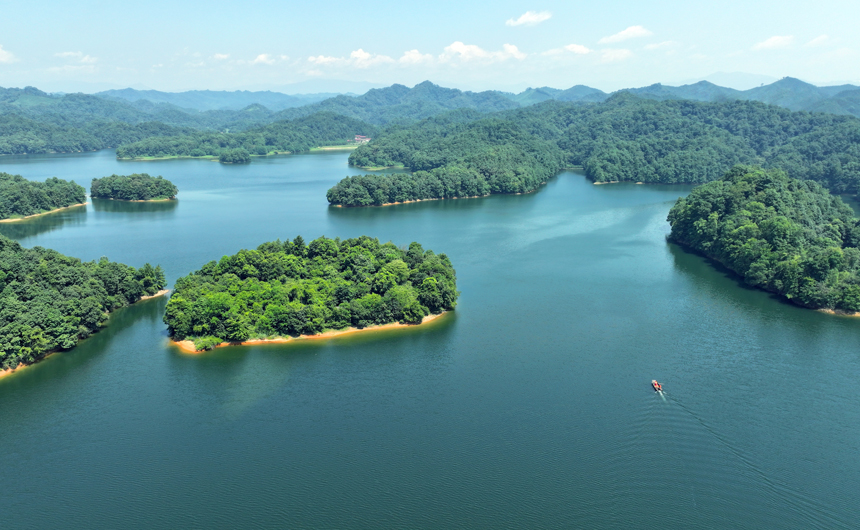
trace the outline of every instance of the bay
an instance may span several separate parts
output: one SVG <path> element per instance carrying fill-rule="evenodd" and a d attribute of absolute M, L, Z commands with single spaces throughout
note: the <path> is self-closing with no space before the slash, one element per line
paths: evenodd
<path fill-rule="evenodd" d="M 96 201 L 86 207 L 1 226 L 0 232 L 29 247 L 39 245 L 87 260 L 104 257 L 130 264 L 161 263 L 170 283 L 215 258 L 274 239 L 369 235 L 404 246 L 413 240 L 452 257 L 462 294 L 455 312 L 423 327 L 365 333 L 306 343 L 223 348 L 201 356 L 188 356 L 169 345 L 161 318 L 166 299 L 149 300 L 115 313 L 108 327 L 75 348 L 0 380 L 0 484 L 3 528 L 88 527 L 96 528 L 259 527 L 367 528 L 372 527 L 559 527 L 614 528 L 657 524 L 666 528 L 852 528 L 860 518 L 860 360 L 857 343 L 860 321 L 801 309 L 745 285 L 726 270 L 666 242 L 668 209 L 689 186 L 592 185 L 578 172 L 564 172 L 534 194 L 417 203 L 366 209 L 329 208 L 324 192 L 343 176 L 360 172 L 347 166 L 344 152 L 259 159 L 240 167 L 203 161 L 117 162 L 110 150 L 97 153 L 0 158 L 0 170 L 34 179 L 71 178 L 88 187 L 92 177 L 139 172 L 164 175 L 180 188 L 178 202 L 152 204 Z M 651 378 L 664 383 L 665 400 L 649 388 Z"/>

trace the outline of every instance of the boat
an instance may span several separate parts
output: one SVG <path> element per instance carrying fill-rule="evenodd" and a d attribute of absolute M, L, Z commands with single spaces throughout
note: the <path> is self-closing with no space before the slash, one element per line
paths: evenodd
<path fill-rule="evenodd" d="M 652 380 L 651 385 L 652 383 L 652 386 L 656 392 L 662 392 L 662 385 L 658 382 L 656 380 Z"/>

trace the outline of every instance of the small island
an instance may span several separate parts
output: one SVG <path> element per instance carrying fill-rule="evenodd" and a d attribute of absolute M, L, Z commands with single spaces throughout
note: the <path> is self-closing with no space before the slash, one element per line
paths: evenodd
<path fill-rule="evenodd" d="M 360 329 L 389 324 L 420 324 L 428 317 L 454 309 L 458 295 L 455 271 L 448 257 L 423 248 L 419 243 L 414 242 L 406 249 L 365 236 L 345 240 L 320 237 L 307 245 L 300 235 L 291 241 L 264 243 L 255 250 L 246 250 L 208 263 L 199 270 L 179 279 L 168 303 L 164 319 L 171 337 L 177 343 L 193 343 L 192 351 L 207 350 L 224 343 L 282 341 L 291 337 L 316 336 L 335 330 Z"/>
<path fill-rule="evenodd" d="M 165 276 L 160 266 L 145 265 L 139 269 L 102 258 L 98 261 L 85 262 L 42 247 L 27 249 L 5 236 L 0 236 L 0 355 L 0 376 L 5 375 L 22 365 L 32 364 L 52 352 L 72 348 L 82 339 L 98 331 L 107 324 L 109 312 L 147 298 L 164 294 Z"/>
<path fill-rule="evenodd" d="M 218 159 L 220 163 L 231 164 L 243 164 L 251 162 L 251 155 L 245 148 L 237 148 L 235 149 L 227 149 L 221 152 Z"/>
<path fill-rule="evenodd" d="M 782 171 L 736 166 L 721 179 L 695 188 L 688 197 L 679 199 L 669 213 L 668 220 L 671 225 L 670 240 L 692 249 L 719 262 L 742 277 L 746 283 L 777 294 L 802 307 L 844 314 L 854 314 L 860 310 L 860 224 L 849 206 L 815 182 L 791 179 Z"/>
<path fill-rule="evenodd" d="M 49 213 L 73 206 L 81 206 L 86 204 L 86 193 L 84 188 L 73 181 L 67 181 L 54 177 L 48 179 L 44 182 L 30 181 L 21 176 L 0 172 L 0 221 L 12 221 Z"/>
<path fill-rule="evenodd" d="M 130 201 L 150 201 L 175 199 L 178 189 L 172 182 L 160 176 L 153 177 L 146 173 L 126 175 L 113 175 L 101 178 L 94 178 L 91 183 L 91 198 Z"/>

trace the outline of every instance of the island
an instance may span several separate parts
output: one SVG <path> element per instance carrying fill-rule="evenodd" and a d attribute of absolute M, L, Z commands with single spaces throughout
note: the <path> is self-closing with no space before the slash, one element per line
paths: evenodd
<path fill-rule="evenodd" d="M 67 181 L 54 177 L 48 179 L 44 182 L 30 181 L 21 176 L 0 172 L 0 220 L 11 221 L 48 213 L 73 206 L 81 206 L 85 204 L 86 198 L 86 193 L 84 188 L 73 181 Z"/>
<path fill-rule="evenodd" d="M 85 262 L 42 247 L 27 249 L 5 236 L 0 236 L 0 375 L 9 373 L 21 365 L 29 365 L 56 351 L 70 349 L 80 340 L 96 332 L 106 325 L 109 312 L 155 295 L 164 294 L 165 276 L 160 266 L 145 265 L 139 269 L 102 258 L 97 261 Z"/>
<path fill-rule="evenodd" d="M 333 206 L 380 206 L 420 200 L 480 197 L 490 194 L 515 194 L 532 192 L 565 169 L 579 167 L 593 183 L 626 182 L 659 183 L 705 183 L 719 178 L 736 164 L 755 164 L 784 170 L 790 177 L 817 181 L 835 193 L 860 193 L 860 121 L 857 117 L 793 111 L 753 101 L 703 102 L 683 100 L 654 101 L 621 91 L 601 103 L 584 104 L 549 101 L 524 108 L 486 115 L 467 109 L 455 110 L 408 125 L 384 128 L 370 142 L 360 145 L 348 158 L 352 166 L 368 169 L 406 167 L 411 173 L 349 175 L 327 191 L 327 200 Z"/>
<path fill-rule="evenodd" d="M 454 309 L 459 293 L 456 289 L 456 273 L 446 254 L 436 254 L 413 241 L 407 249 L 366 236 L 342 240 L 321 237 L 308 244 L 299 236 L 291 241 L 275 241 L 262 244 L 255 250 L 245 250 L 206 264 L 199 270 L 177 280 L 164 317 L 170 337 L 177 343 L 193 344 L 192 351 L 207 350 L 224 343 L 275 341 L 301 336 L 316 336 L 331 330 L 363 329 L 388 324 L 420 324 L 430 315 L 436 315 Z"/>
<path fill-rule="evenodd" d="M 783 171 L 739 166 L 732 169 L 721 179 L 695 188 L 687 197 L 679 199 L 669 212 L 668 220 L 671 225 L 670 240 L 717 261 L 743 278 L 746 283 L 774 293 L 802 307 L 853 315 L 860 309 L 860 223 L 849 206 L 816 183 L 789 178 Z"/>
<path fill-rule="evenodd" d="M 94 178 L 91 183 L 90 194 L 92 198 L 131 201 L 144 201 L 167 200 L 175 199 L 178 189 L 173 183 L 161 176 L 153 177 L 146 173 L 126 175 L 113 175 L 101 178 Z"/>
<path fill-rule="evenodd" d="M 219 162 L 227 164 L 242 164 L 251 162 L 251 155 L 245 148 L 236 148 L 234 149 L 226 149 L 221 152 L 218 158 Z"/>

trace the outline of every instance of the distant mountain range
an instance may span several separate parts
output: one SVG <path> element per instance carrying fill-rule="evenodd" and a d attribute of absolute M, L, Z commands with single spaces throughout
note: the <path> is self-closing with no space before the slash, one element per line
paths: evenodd
<path fill-rule="evenodd" d="M 852 115 L 860 117 L 860 87 L 851 84 L 826 87 L 819 87 L 791 77 L 787 77 L 770 84 L 742 91 L 719 86 L 707 81 L 676 87 L 657 84 L 640 88 L 625 89 L 617 92 L 628 92 L 644 98 L 660 100 L 681 99 L 711 102 L 734 100 L 751 100 L 779 106 L 796 111 L 825 112 L 836 114 Z M 498 92 L 503 96 L 524 106 L 548 100 L 598 102 L 608 99 L 612 94 L 584 86 L 576 86 L 567 90 L 560 90 L 547 87 L 531 88 L 518 94 Z"/>
<path fill-rule="evenodd" d="M 245 91 L 222 91 L 198 90 L 175 93 L 152 90 L 137 90 L 130 88 L 119 90 L 109 90 L 96 93 L 96 96 L 112 99 L 135 102 L 141 100 L 145 100 L 155 103 L 165 103 L 188 109 L 201 111 L 216 110 L 240 110 L 250 105 L 261 105 L 273 111 L 278 111 L 289 108 L 315 103 L 339 95 L 335 93 L 327 93 L 292 95 L 269 91 L 259 91 L 255 92 Z"/>

